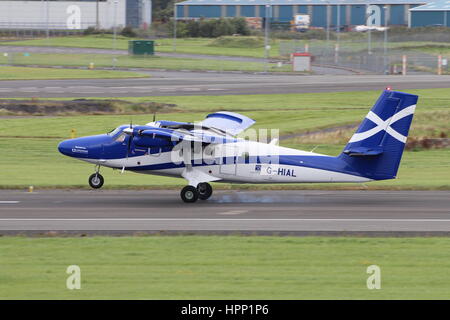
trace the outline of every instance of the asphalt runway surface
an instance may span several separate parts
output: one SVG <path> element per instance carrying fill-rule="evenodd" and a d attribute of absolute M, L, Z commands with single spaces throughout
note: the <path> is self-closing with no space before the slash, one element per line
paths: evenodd
<path fill-rule="evenodd" d="M 388 86 L 395 90 L 401 90 L 435 88 L 450 88 L 450 76 L 420 75 L 401 76 L 385 75 L 357 75 L 313 76 L 268 74 L 223 73 L 205 72 L 151 71 L 151 78 L 129 79 L 39 80 L 28 80 L 0 81 L 0 98 L 26 98 L 35 97 L 39 98 L 54 97 L 120 97 L 143 96 L 173 96 L 206 95 L 257 94 L 277 94 L 352 91 L 383 90 Z"/>
<path fill-rule="evenodd" d="M 418 233 L 427 234 L 439 233 L 446 234 L 450 232 L 450 191 L 311 191 L 300 190 L 290 191 L 216 191 L 210 200 L 185 205 L 180 199 L 178 190 L 139 190 L 44 190 L 31 193 L 15 190 L 2 190 L 0 194 L 0 234 L 55 231 L 76 232 L 74 231 L 113 234 L 119 232 L 127 234 L 139 232 L 223 233 L 278 234 L 328 234 L 351 233 L 367 234 L 374 233 L 397 235 Z"/>

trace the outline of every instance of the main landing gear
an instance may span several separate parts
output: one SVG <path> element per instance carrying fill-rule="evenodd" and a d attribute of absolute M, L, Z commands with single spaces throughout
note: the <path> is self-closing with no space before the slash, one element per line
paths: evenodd
<path fill-rule="evenodd" d="M 104 179 L 102 175 L 99 172 L 100 166 L 96 166 L 96 172 L 90 176 L 88 180 L 91 187 L 95 189 L 98 189 L 102 187 L 104 183 Z"/>
<path fill-rule="evenodd" d="M 203 200 L 207 200 L 212 194 L 212 188 L 210 184 L 208 183 L 199 183 L 196 189 L 194 186 L 187 186 L 182 189 L 180 194 L 183 201 L 187 203 L 191 203 L 195 202 L 199 199 Z"/>

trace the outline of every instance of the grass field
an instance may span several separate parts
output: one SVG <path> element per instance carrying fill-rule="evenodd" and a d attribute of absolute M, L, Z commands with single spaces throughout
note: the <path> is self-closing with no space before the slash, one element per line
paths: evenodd
<path fill-rule="evenodd" d="M 99 78 L 127 78 L 148 77 L 148 75 L 135 72 L 102 70 L 88 70 L 66 69 L 42 68 L 20 67 L 12 67 L 0 66 L 0 80 L 24 80 L 47 79 L 83 79 L 90 78 L 88 79 Z"/>
<path fill-rule="evenodd" d="M 264 57 L 264 47 L 257 48 L 245 47 L 240 48 L 226 47 L 214 45 L 214 39 L 204 38 L 181 38 L 176 40 L 176 52 L 183 53 L 255 57 Z M 16 41 L 0 42 L 0 45 L 43 46 L 80 47 L 90 48 L 113 49 L 113 42 L 112 35 L 92 35 L 88 36 L 75 36 L 57 37 L 46 39 L 26 40 Z M 411 50 L 434 54 L 442 54 L 447 55 L 450 51 L 450 46 L 445 43 L 439 43 L 427 41 L 406 41 L 402 42 L 388 42 L 388 49 Z M 340 51 L 358 51 L 367 49 L 367 40 L 363 38 L 359 38 L 357 40 L 350 38 L 340 40 Z M 173 52 L 173 38 L 157 39 L 156 41 L 155 52 Z M 326 45 L 326 40 L 296 40 L 296 45 L 302 46 L 307 42 L 312 49 L 315 46 L 323 49 Z M 270 56 L 275 57 L 279 56 L 279 50 L 282 42 L 288 42 L 291 40 L 272 39 L 271 43 Z M 119 36 L 116 43 L 116 49 L 128 50 L 128 41 L 133 39 Z M 372 40 L 372 49 L 377 49 L 382 50 L 383 46 L 382 40 Z M 330 39 L 329 45 L 333 48 L 336 42 Z"/>
<path fill-rule="evenodd" d="M 177 58 L 156 56 L 136 57 L 126 55 L 78 54 L 56 54 L 34 53 L 26 56 L 19 53 L 12 53 L 7 57 L 0 55 L 0 64 L 19 65 L 65 66 L 82 66 L 87 67 L 91 62 L 97 67 L 112 67 L 135 68 L 169 69 L 178 70 L 204 70 L 227 71 L 246 71 L 261 72 L 266 70 L 266 64 L 259 62 L 249 62 L 222 60 L 202 59 Z M 268 71 L 277 71 L 284 72 L 292 70 L 292 66 L 286 64 L 279 67 L 275 62 L 267 64 Z"/>
<path fill-rule="evenodd" d="M 208 236 L 152 236 L 140 237 L 36 238 L 0 237 L 0 299 L 450 299 L 450 261 L 448 257 L 450 238 L 333 238 Z M 68 290 L 66 286 L 66 270 L 69 265 L 78 265 L 81 270 L 81 290 Z M 369 265 L 378 265 L 381 269 L 381 290 L 368 290 L 366 284 L 368 276 L 366 270 Z"/>
<path fill-rule="evenodd" d="M 264 48 L 227 48 L 211 45 L 214 39 L 204 38 L 182 38 L 176 40 L 176 52 L 183 53 L 218 55 L 242 56 L 257 57 L 264 57 Z M 58 37 L 46 39 L 27 40 L 17 41 L 0 42 L 1 45 L 40 46 L 84 47 L 87 48 L 113 49 L 113 40 L 111 35 L 95 35 L 91 36 Z M 173 39 L 169 38 L 167 39 L 156 39 L 155 52 L 173 52 Z M 128 41 L 133 39 L 119 36 L 116 43 L 116 49 L 128 50 Z M 278 42 L 274 42 L 270 49 L 271 56 L 278 56 Z"/>
<path fill-rule="evenodd" d="M 144 124 L 151 121 L 151 115 L 100 115 L 49 117 L 7 118 L 0 119 L 0 150 L 9 157 L 0 157 L 2 172 L 0 179 L 0 187 L 25 187 L 32 185 L 39 187 L 61 186 L 66 187 L 87 187 L 87 178 L 93 170 L 93 166 L 61 155 L 57 150 L 58 143 L 64 139 L 69 138 L 71 129 L 76 129 L 78 136 L 90 135 L 107 132 L 118 125 L 127 123 L 131 120 L 136 124 Z M 363 119 L 379 92 L 355 92 L 353 93 L 334 93 L 206 97 L 164 97 L 128 98 L 132 101 L 157 101 L 177 104 L 176 112 L 156 115 L 158 119 L 165 119 L 179 121 L 196 121 L 204 118 L 208 112 L 216 110 L 227 110 L 241 112 L 257 120 L 255 128 L 279 128 L 281 135 L 315 131 L 322 128 L 336 127 L 351 123 L 358 123 Z M 419 189 L 450 189 L 450 149 L 422 150 L 405 152 L 399 174 L 399 179 L 367 184 L 368 188 Z M 411 135 L 415 137 L 437 137 L 443 134 L 450 135 L 449 89 L 431 89 L 427 90 L 411 90 L 421 95 L 413 125 Z M 186 181 L 179 179 L 141 175 L 104 169 L 102 173 L 106 179 L 105 188 L 129 187 L 178 187 L 184 185 Z M 308 139 L 300 137 L 282 141 L 280 145 L 308 150 L 315 148 L 315 152 L 333 155 L 339 154 L 351 135 L 352 130 L 347 130 L 336 136 L 320 134 Z M 258 186 L 248 185 L 241 187 L 250 188 L 364 188 L 359 185 L 349 184 L 303 185 Z M 35 170 L 35 166 L 39 166 L 39 170 Z"/>

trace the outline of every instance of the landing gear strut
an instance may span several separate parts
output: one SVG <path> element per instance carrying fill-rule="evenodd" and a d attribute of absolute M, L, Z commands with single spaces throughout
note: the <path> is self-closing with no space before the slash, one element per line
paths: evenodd
<path fill-rule="evenodd" d="M 100 166 L 96 166 L 96 172 L 90 176 L 88 180 L 89 182 L 89 184 L 92 188 L 97 189 L 102 187 L 104 183 L 104 179 L 102 175 L 99 172 Z"/>
<path fill-rule="evenodd" d="M 187 203 L 191 203 L 195 202 L 199 199 L 203 200 L 207 200 L 212 194 L 212 188 L 210 184 L 206 183 L 201 183 L 196 187 L 190 186 L 190 185 L 185 187 L 182 189 L 180 194 L 183 201 Z"/>

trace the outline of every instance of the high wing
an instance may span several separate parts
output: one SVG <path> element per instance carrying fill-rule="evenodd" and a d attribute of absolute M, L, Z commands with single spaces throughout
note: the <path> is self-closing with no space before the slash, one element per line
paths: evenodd
<path fill-rule="evenodd" d="M 213 128 L 218 129 L 227 133 L 234 136 L 245 130 L 254 124 L 255 122 L 254 120 L 243 115 L 237 113 L 221 111 L 215 113 L 209 114 L 200 124 L 205 127 Z"/>
<path fill-rule="evenodd" d="M 205 131 L 192 131 L 164 128 L 154 128 L 146 126 L 136 126 L 138 127 L 124 129 L 124 133 L 131 135 L 134 143 L 138 146 L 147 147 L 167 145 L 174 145 L 182 141 L 187 141 L 198 142 L 208 144 L 218 144 L 237 141 L 232 137 L 220 135 L 209 134 Z"/>

